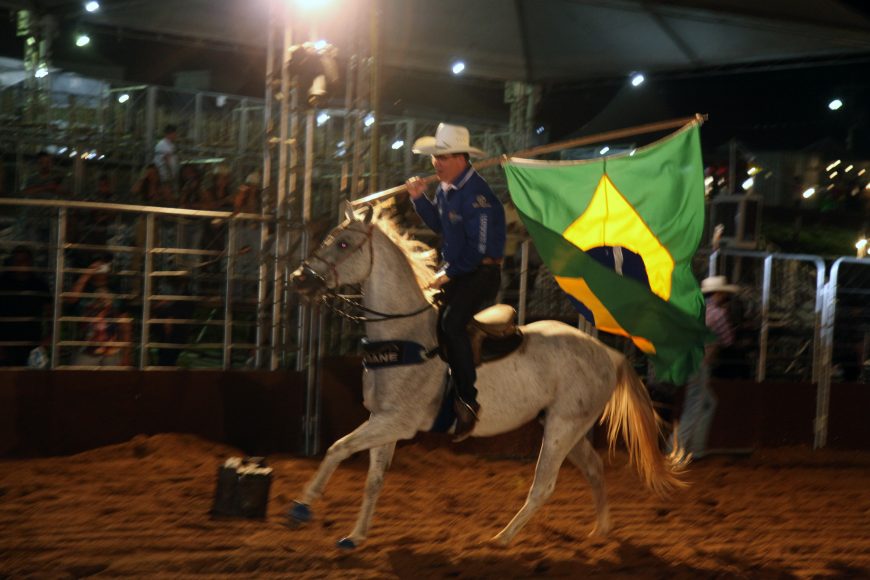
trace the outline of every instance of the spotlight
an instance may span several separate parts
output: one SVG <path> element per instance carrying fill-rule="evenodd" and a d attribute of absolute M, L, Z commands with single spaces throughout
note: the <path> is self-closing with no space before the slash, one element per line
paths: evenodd
<path fill-rule="evenodd" d="M 92 0 L 85 3 L 84 7 L 87 12 L 93 13 L 99 10 L 100 6 L 99 2 L 95 0 Z"/>
<path fill-rule="evenodd" d="M 745 180 L 742 184 L 742 188 L 747 191 L 753 187 L 754 183 L 754 178 L 750 177 L 749 178 Z"/>
<path fill-rule="evenodd" d="M 842 100 L 836 98 L 829 102 L 828 107 L 830 110 L 835 111 L 839 109 L 843 106 L 843 104 Z"/>
<path fill-rule="evenodd" d="M 130 99 L 130 95 L 126 93 L 121 93 L 117 98 L 117 102 L 122 104 L 126 102 Z"/>
<path fill-rule="evenodd" d="M 643 74 L 639 73 L 634 73 L 631 77 L 630 81 L 632 86 L 637 87 L 645 82 L 645 78 Z"/>
<path fill-rule="evenodd" d="M 466 66 L 464 62 L 462 61 L 457 61 L 452 64 L 452 69 L 453 74 L 458 75 L 462 73 L 465 70 Z"/>
<path fill-rule="evenodd" d="M 76 39 L 76 46 L 80 47 L 84 47 L 90 43 L 90 37 L 86 34 L 79 34 Z"/>
<path fill-rule="evenodd" d="M 807 189 L 801 194 L 804 199 L 808 199 L 814 195 L 815 193 L 815 188 L 811 187 Z"/>
<path fill-rule="evenodd" d="M 392 143 L 391 147 L 393 150 L 397 150 L 402 148 L 404 144 L 404 140 L 397 140 Z"/>

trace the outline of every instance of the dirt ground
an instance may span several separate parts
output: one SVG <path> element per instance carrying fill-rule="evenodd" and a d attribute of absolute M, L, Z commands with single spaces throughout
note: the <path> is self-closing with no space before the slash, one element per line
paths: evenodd
<path fill-rule="evenodd" d="M 317 465 L 315 460 L 269 457 L 275 475 L 266 521 L 209 518 L 218 466 L 237 450 L 187 435 L 157 435 L 68 457 L 0 461 L 0 578 L 146 577 L 345 578 L 504 578 L 555 577 L 689 578 L 718 577 L 777 578 L 826 576 L 870 578 L 870 453 L 785 449 L 755 452 L 751 457 L 705 459 L 690 467 L 691 488 L 666 501 L 645 491 L 620 454 L 606 463 L 606 477 L 615 528 L 606 540 L 586 538 L 594 520 L 589 491 L 580 473 L 566 462 L 552 499 L 530 522 L 511 547 L 502 550 L 483 543 L 509 521 L 524 500 L 535 465 L 530 461 L 486 460 L 426 441 L 400 446 L 387 479 L 368 542 L 351 553 L 334 548 L 335 541 L 352 529 L 363 486 L 367 457 L 354 457 L 339 468 L 307 527 L 292 529 L 285 524 L 286 509 Z"/>

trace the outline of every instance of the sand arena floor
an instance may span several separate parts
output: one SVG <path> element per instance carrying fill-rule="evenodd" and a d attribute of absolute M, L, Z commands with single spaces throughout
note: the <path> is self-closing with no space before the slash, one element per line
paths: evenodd
<path fill-rule="evenodd" d="M 662 578 L 736 577 L 757 578 L 815 577 L 870 577 L 870 453 L 786 449 L 757 452 L 748 458 L 709 458 L 690 467 L 691 488 L 666 501 L 644 490 L 621 454 L 606 463 L 606 476 L 615 530 L 607 540 L 586 538 L 594 520 L 589 491 L 580 473 L 566 462 L 551 501 L 530 522 L 511 547 L 502 550 L 483 543 L 508 522 L 525 498 L 535 465 L 530 461 L 486 460 L 428 440 L 400 446 L 387 479 L 368 542 L 354 552 L 339 551 L 333 543 L 352 528 L 361 495 L 368 457 L 353 457 L 338 470 L 307 527 L 292 529 L 284 524 L 286 508 L 316 467 L 314 460 L 278 456 L 269 458 L 275 472 L 267 520 L 216 520 L 209 517 L 218 466 L 237 450 L 187 435 L 157 435 L 68 457 L 0 461 L 0 578 L 162 577 L 313 578 L 574 578 L 585 577 Z"/>

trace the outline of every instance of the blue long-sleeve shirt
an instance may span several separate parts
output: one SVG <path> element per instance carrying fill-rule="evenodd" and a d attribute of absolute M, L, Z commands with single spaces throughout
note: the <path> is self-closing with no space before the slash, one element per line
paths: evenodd
<path fill-rule="evenodd" d="M 435 195 L 435 202 L 430 201 L 425 195 L 413 201 L 416 212 L 433 231 L 442 234 L 442 256 L 445 263 L 445 273 L 450 279 L 476 270 L 484 257 L 499 259 L 503 257 L 506 238 L 506 232 L 504 208 L 487 183 L 470 165 L 456 180 L 447 186 L 439 185 Z"/>

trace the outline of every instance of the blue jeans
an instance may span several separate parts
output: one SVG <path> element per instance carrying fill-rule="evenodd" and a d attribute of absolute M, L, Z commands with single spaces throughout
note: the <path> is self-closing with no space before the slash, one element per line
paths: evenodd
<path fill-rule="evenodd" d="M 709 386 L 710 372 L 709 366 L 704 362 L 696 375 L 687 383 L 683 407 L 676 435 L 678 445 L 686 451 L 691 453 L 696 457 L 701 457 L 706 453 L 708 436 L 717 404 L 717 398 Z M 668 445 L 672 447 L 673 441 Z"/>

